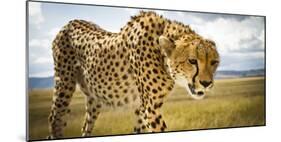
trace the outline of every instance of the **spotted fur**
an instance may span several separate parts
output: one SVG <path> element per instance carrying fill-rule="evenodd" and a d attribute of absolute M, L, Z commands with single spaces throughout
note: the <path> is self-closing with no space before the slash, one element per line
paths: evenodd
<path fill-rule="evenodd" d="M 176 61 L 180 61 L 175 57 L 182 57 L 182 60 L 189 66 L 194 66 L 189 64 L 186 54 L 181 54 L 176 53 L 176 48 L 180 47 L 185 43 L 191 46 L 198 45 L 194 42 L 199 42 L 201 46 L 205 46 L 201 50 L 216 51 L 215 48 L 206 46 L 214 46 L 214 42 L 204 39 L 193 31 L 190 27 L 175 21 L 171 21 L 160 16 L 153 12 L 145 12 L 141 11 L 137 16 L 132 17 L 130 21 L 123 27 L 119 33 L 113 33 L 105 30 L 93 23 L 81 20 L 73 20 L 63 27 L 54 40 L 52 46 L 55 68 L 55 86 L 51 110 L 49 117 L 49 128 L 51 138 L 58 138 L 63 136 L 63 127 L 66 126 L 65 114 L 71 112 L 68 108 L 77 83 L 86 97 L 86 108 L 85 121 L 82 130 L 82 135 L 87 136 L 91 135 L 94 124 L 101 110 L 105 106 L 122 106 L 129 103 L 138 100 L 139 105 L 135 112 L 138 118 L 134 131 L 138 133 L 143 132 L 158 132 L 166 130 L 167 126 L 159 110 L 163 104 L 165 98 L 172 90 L 174 86 L 177 74 L 184 75 L 182 66 Z M 194 75 L 192 70 L 197 70 L 193 67 L 187 70 L 192 75 L 186 75 L 187 79 Z M 213 74 L 215 68 L 208 74 Z M 184 50 L 189 50 L 186 46 Z M 215 55 L 217 60 L 219 55 Z M 197 74 L 201 75 L 201 71 Z M 211 75 L 208 79 L 212 79 Z"/>

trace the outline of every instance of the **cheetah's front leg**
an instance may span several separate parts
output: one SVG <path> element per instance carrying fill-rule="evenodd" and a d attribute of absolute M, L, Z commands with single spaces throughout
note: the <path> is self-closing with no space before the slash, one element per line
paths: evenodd
<path fill-rule="evenodd" d="M 135 113 L 137 117 L 136 127 L 135 125 L 134 129 L 134 133 L 142 133 L 147 131 L 147 125 L 148 125 L 146 117 L 147 117 L 145 113 L 145 109 L 143 105 L 141 106 L 135 110 Z"/>
<path fill-rule="evenodd" d="M 160 113 L 160 109 L 163 103 L 164 102 L 154 102 L 156 103 L 148 104 L 144 104 L 135 111 L 135 114 L 138 116 L 137 125 L 134 129 L 134 130 L 136 133 L 149 132 L 160 132 L 165 131 L 165 130 L 167 127 L 165 121 L 164 121 L 162 116 Z"/>
<path fill-rule="evenodd" d="M 156 103 L 156 102 L 152 104 L 147 106 L 146 112 L 148 127 L 148 132 L 161 132 L 165 131 L 165 130 L 167 127 L 165 122 L 160 112 L 160 107 L 161 107 L 163 103 L 162 102 Z"/>

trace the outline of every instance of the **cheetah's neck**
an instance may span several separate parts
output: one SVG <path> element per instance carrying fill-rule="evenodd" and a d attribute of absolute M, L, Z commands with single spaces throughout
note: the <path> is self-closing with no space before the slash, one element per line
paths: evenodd
<path fill-rule="evenodd" d="M 192 34 L 193 35 L 198 35 L 187 25 L 185 25 L 176 21 L 172 21 L 172 22 L 168 20 L 165 25 L 165 26 L 163 30 L 163 35 L 170 39 L 170 40 L 175 41 L 181 37 L 181 36 L 186 35 Z"/>

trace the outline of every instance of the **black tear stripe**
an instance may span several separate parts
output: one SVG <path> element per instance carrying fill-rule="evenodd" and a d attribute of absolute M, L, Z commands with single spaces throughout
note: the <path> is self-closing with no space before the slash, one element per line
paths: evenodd
<path fill-rule="evenodd" d="M 196 68 L 196 72 L 192 79 L 193 85 L 193 87 L 195 83 L 195 79 L 199 72 L 198 61 L 196 65 L 195 63 Z M 198 45 L 196 48 L 196 54 L 198 58 L 198 53 L 199 55 L 198 50 Z"/>
<path fill-rule="evenodd" d="M 196 65 L 196 72 L 192 79 L 193 83 L 194 86 L 195 83 L 195 79 L 199 72 L 199 69 L 198 64 L 194 64 Z"/>

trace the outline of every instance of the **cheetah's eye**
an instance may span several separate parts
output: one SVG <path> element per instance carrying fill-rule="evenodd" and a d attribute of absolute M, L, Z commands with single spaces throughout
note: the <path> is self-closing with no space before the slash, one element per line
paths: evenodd
<path fill-rule="evenodd" d="M 211 65 L 215 65 L 219 63 L 220 62 L 216 60 L 212 60 L 211 63 Z"/>
<path fill-rule="evenodd" d="M 195 64 L 193 65 L 197 64 L 197 60 L 195 59 L 190 59 L 188 60 L 190 64 Z"/>

